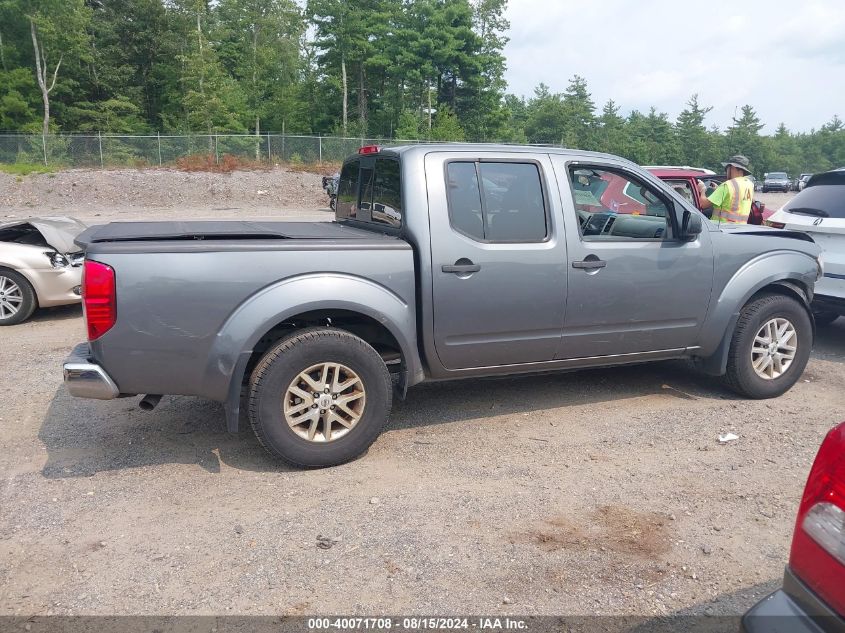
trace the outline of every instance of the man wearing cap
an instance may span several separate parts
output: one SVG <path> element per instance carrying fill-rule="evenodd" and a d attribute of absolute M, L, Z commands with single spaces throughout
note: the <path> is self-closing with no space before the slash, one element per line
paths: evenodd
<path fill-rule="evenodd" d="M 734 155 L 726 162 L 721 164 L 726 168 L 727 180 L 706 197 L 706 189 L 703 183 L 699 182 L 702 210 L 713 208 L 711 219 L 716 223 L 747 223 L 751 209 L 753 199 L 754 187 L 753 182 L 747 177 L 751 172 L 748 158 L 742 155 Z"/>

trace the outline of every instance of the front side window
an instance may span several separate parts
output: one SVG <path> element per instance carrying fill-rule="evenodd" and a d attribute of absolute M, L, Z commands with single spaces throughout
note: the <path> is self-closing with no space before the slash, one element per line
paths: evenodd
<path fill-rule="evenodd" d="M 547 219 L 543 189 L 538 167 L 535 163 L 454 161 L 446 164 L 447 188 L 450 222 L 455 230 L 478 241 L 497 242 L 536 242 L 544 240 L 548 236 Z"/>
<path fill-rule="evenodd" d="M 569 171 L 574 200 L 582 238 L 587 241 L 594 240 L 663 239 L 667 237 L 669 212 L 666 202 L 651 188 L 626 173 L 593 167 L 572 166 Z"/>

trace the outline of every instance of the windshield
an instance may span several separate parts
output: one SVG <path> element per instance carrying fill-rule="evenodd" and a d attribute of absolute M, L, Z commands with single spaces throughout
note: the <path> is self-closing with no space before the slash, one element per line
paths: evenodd
<path fill-rule="evenodd" d="M 835 185 L 818 185 L 805 188 L 793 198 L 783 207 L 784 211 L 798 215 L 807 215 L 824 218 L 830 218 L 845 219 L 845 183 Z"/>
<path fill-rule="evenodd" d="M 782 180 L 787 179 L 787 174 L 783 172 L 771 172 L 767 177 L 771 180 Z"/>

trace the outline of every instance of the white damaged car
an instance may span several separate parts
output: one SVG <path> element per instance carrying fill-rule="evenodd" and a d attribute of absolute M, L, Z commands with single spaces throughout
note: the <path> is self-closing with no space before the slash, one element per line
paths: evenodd
<path fill-rule="evenodd" d="M 80 292 L 83 254 L 80 248 L 74 244 L 74 239 L 87 227 L 80 221 L 67 217 L 41 217 L 0 223 L 0 326 L 18 324 L 29 318 L 36 308 L 71 304 L 80 302 Z"/>

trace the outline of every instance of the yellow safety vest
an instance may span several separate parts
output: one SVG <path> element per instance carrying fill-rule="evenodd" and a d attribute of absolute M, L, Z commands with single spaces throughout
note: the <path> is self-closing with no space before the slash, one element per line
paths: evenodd
<path fill-rule="evenodd" d="M 744 176 L 723 182 L 708 198 L 713 204 L 714 210 L 712 216 L 713 222 L 742 223 L 747 223 L 753 200 L 754 186 L 751 180 Z"/>

